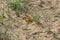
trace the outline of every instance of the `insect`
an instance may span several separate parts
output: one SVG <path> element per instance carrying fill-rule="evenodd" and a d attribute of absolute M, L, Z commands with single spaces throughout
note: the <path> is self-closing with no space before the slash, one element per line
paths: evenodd
<path fill-rule="evenodd" d="M 33 23 L 34 21 L 33 17 L 29 16 L 22 18 L 28 23 Z"/>

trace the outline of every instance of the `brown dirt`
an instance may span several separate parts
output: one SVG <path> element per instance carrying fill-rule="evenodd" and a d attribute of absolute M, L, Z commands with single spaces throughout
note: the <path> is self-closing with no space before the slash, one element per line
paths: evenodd
<path fill-rule="evenodd" d="M 9 11 L 10 11 L 11 20 L 7 14 L 8 14 L 8 5 L 7 5 L 8 4 L 7 1 L 9 2 L 13 0 L 0 0 L 0 15 L 3 12 L 3 8 L 4 8 L 4 16 L 6 17 L 4 18 L 3 23 L 7 25 L 8 24 L 12 25 L 12 28 L 8 28 L 7 35 L 8 35 L 7 37 L 9 38 L 9 40 L 60 40 L 60 30 L 59 29 L 60 29 L 60 1 L 59 0 L 24 0 L 25 3 L 25 2 L 29 9 L 30 9 L 30 12 L 29 13 L 31 13 L 30 15 L 38 15 L 41 16 L 40 21 L 43 24 L 43 27 L 41 25 L 38 25 L 36 23 L 27 24 L 27 22 L 25 22 L 25 20 L 22 19 L 22 17 L 24 17 L 22 14 L 21 17 L 18 17 L 15 15 L 15 12 L 9 8 Z M 0 30 L 1 30 L 1 32 L 4 32 L 5 31 L 5 27 L 4 27 L 6 25 L 0 24 Z M 53 37 L 53 33 L 55 33 L 58 34 L 58 38 L 55 38 Z M 46 32 L 48 31 L 48 28 L 51 28 L 51 33 Z M 7 39 L 4 36 L 2 36 L 3 34 L 1 35 L 2 37 L 1 38 L 3 37 L 3 40 L 5 40 L 5 39 L 8 40 L 8 39 Z M 5 38 L 5 39 L 4 39 Z"/>

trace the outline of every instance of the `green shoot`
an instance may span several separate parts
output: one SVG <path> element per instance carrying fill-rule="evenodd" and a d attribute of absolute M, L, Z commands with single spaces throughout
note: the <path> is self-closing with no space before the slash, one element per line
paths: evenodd
<path fill-rule="evenodd" d="M 41 16 L 37 15 L 33 17 L 35 22 L 38 23 L 39 23 L 40 19 L 40 17 Z"/>
<path fill-rule="evenodd" d="M 4 18 L 2 17 L 4 16 L 0 16 L 0 23 L 2 23 Z"/>
<path fill-rule="evenodd" d="M 13 2 L 9 3 L 9 7 L 13 9 L 11 10 L 13 10 L 17 13 L 15 13 L 17 17 L 21 16 L 19 15 L 21 12 L 24 13 L 28 13 L 28 9 L 26 5 L 21 1 L 23 0 L 16 0 L 16 2 Z"/>
<path fill-rule="evenodd" d="M 53 33 L 53 37 L 56 38 L 59 36 L 55 33 Z"/>

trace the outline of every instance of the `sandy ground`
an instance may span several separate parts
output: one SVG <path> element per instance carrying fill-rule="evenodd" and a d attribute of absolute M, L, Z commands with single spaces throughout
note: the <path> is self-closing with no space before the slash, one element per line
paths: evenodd
<path fill-rule="evenodd" d="M 41 16 L 40 21 L 43 24 L 43 27 L 41 25 L 37 25 L 36 23 L 30 23 L 29 25 L 26 21 L 22 19 L 21 17 L 23 17 L 24 15 L 21 15 L 21 17 L 16 17 L 15 12 L 9 8 L 9 13 L 8 13 L 8 7 L 7 4 L 8 4 L 8 2 L 12 1 L 12 0 L 0 0 L 0 15 L 1 15 L 1 13 L 3 13 L 4 10 L 4 16 L 6 17 L 4 18 L 3 22 L 4 24 L 0 24 L 0 34 L 1 36 L 0 36 L 1 37 L 0 40 L 60 40 L 60 0 L 24 0 L 25 3 L 26 3 L 26 5 L 28 5 L 28 7 L 30 9 L 30 12 L 29 13 L 30 13 L 30 15 L 38 15 Z M 7 33 L 5 34 L 5 36 L 3 34 L 5 32 L 6 29 L 5 26 L 8 27 L 8 30 Z M 54 33 L 56 33 L 58 36 L 54 37 Z M 9 18 L 9 16 L 7 14 L 10 14 L 11 18 Z M 49 29 L 50 28 L 50 31 L 48 32 Z M 6 25 L 9 25 L 9 26 L 6 26 Z M 5 9 L 3 10 L 3 8 Z M 6 36 L 6 38 L 5 37 Z M 5 25 L 4 25 L 5 24 Z M 7 35 L 7 36 L 6 35 Z"/>

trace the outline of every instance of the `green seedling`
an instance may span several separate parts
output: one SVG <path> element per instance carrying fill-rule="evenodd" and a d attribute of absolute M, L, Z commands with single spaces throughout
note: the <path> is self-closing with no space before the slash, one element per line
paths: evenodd
<path fill-rule="evenodd" d="M 16 11 L 15 15 L 16 14 L 18 16 L 19 16 L 19 12 L 20 8 L 21 8 L 25 5 L 22 3 L 22 0 L 16 0 L 16 2 L 13 2 L 9 3 L 9 7 Z"/>
<path fill-rule="evenodd" d="M 0 16 L 0 23 L 2 23 L 4 18 L 3 16 Z"/>
<path fill-rule="evenodd" d="M 16 2 L 13 2 L 9 3 L 9 7 L 15 10 L 19 10 L 20 8 L 24 6 L 21 0 L 16 0 Z"/>
<path fill-rule="evenodd" d="M 4 8 L 1 9 L 3 9 L 3 10 L 0 16 L 0 23 L 3 23 L 4 17 Z M 4 7 L 4 5 L 2 6 Z"/>
<path fill-rule="evenodd" d="M 53 32 L 53 37 L 56 38 L 58 37 L 58 34 L 54 33 Z"/>
<path fill-rule="evenodd" d="M 40 17 L 41 16 L 37 15 L 33 17 L 35 22 L 38 23 L 39 23 L 40 19 Z"/>
<path fill-rule="evenodd" d="M 11 10 L 15 10 L 16 14 L 15 12 L 16 16 L 20 17 L 19 16 L 19 14 L 22 12 L 27 13 L 28 12 L 28 8 L 27 7 L 22 1 L 23 0 L 17 0 L 14 2 L 9 3 L 9 7 L 13 9 Z"/>
<path fill-rule="evenodd" d="M 38 15 L 34 16 L 33 15 L 34 20 L 37 25 L 42 27 L 43 29 L 44 27 L 44 25 L 40 22 L 40 18 L 42 18 Z"/>

